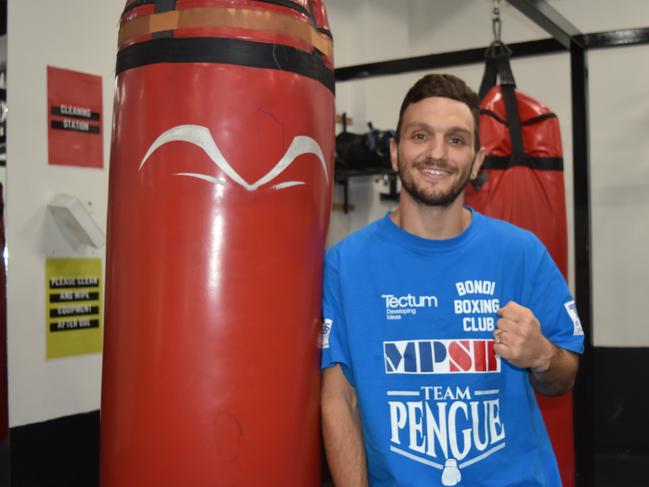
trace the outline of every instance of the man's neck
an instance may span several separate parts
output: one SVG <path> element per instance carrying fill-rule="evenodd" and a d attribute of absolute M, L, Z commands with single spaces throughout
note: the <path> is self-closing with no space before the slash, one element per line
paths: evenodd
<path fill-rule="evenodd" d="M 395 224 L 407 232 L 426 239 L 437 240 L 449 239 L 459 235 L 468 227 L 471 221 L 471 212 L 463 207 L 463 200 L 461 196 L 448 207 L 434 206 L 427 206 L 414 201 L 403 193 L 400 199 L 400 205 L 390 216 Z"/>

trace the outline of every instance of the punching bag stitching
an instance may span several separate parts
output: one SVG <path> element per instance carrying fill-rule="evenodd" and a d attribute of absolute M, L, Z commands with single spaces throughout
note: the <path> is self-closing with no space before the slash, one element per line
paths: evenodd
<path fill-rule="evenodd" d="M 183 63 L 202 62 L 237 65 L 260 68 L 281 70 L 295 73 L 315 80 L 321 83 L 331 91 L 335 91 L 334 73 L 324 63 L 320 54 L 316 52 L 312 54 L 288 46 L 225 38 L 163 38 L 131 45 L 118 52 L 117 57 L 116 73 L 150 64 L 163 63 Z"/>

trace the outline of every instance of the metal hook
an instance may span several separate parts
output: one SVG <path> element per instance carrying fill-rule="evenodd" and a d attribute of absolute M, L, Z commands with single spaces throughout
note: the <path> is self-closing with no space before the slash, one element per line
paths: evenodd
<path fill-rule="evenodd" d="M 492 27 L 494 39 L 495 42 L 501 42 L 501 37 L 502 23 L 500 17 L 500 0 L 494 0 L 492 14 Z"/>
<path fill-rule="evenodd" d="M 489 58 L 497 58 L 510 57 L 511 53 L 511 49 L 501 41 L 501 35 L 502 24 L 500 16 L 500 4 L 501 0 L 493 0 L 492 21 L 492 26 L 494 39 L 485 52 L 485 56 Z"/>

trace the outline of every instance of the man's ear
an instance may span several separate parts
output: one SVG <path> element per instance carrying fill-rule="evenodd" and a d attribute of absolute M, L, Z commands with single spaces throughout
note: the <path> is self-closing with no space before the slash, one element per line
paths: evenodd
<path fill-rule="evenodd" d="M 398 144 L 395 137 L 390 138 L 390 156 L 392 169 L 396 172 L 398 172 Z"/>
<path fill-rule="evenodd" d="M 481 147 L 475 157 L 473 165 L 470 179 L 473 180 L 476 178 L 484 161 L 486 155 L 486 151 L 484 147 Z"/>

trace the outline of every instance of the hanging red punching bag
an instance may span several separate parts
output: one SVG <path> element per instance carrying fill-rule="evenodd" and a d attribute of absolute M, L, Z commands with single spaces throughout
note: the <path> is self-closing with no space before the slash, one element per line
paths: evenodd
<path fill-rule="evenodd" d="M 319 415 L 319 335 L 322 259 L 330 205 L 334 139 L 334 83 L 331 39 L 322 0 L 132 0 L 127 3 L 120 26 L 109 192 L 106 317 L 101 419 L 101 483 L 102 487 L 157 486 L 314 486 L 320 484 Z"/>
<path fill-rule="evenodd" d="M 562 148 L 558 118 L 544 105 L 516 89 L 506 46 L 499 44 L 490 48 L 480 92 L 481 99 L 480 132 L 481 145 L 486 149 L 486 156 L 477 180 L 467 187 L 465 194 L 466 204 L 485 214 L 508 221 L 533 232 L 545 245 L 563 275 L 567 279 L 567 233 Z M 536 394 L 558 462 L 564 487 L 574 487 L 575 481 L 572 393 L 551 397 Z M 498 78 L 501 85 L 495 84 Z"/>

